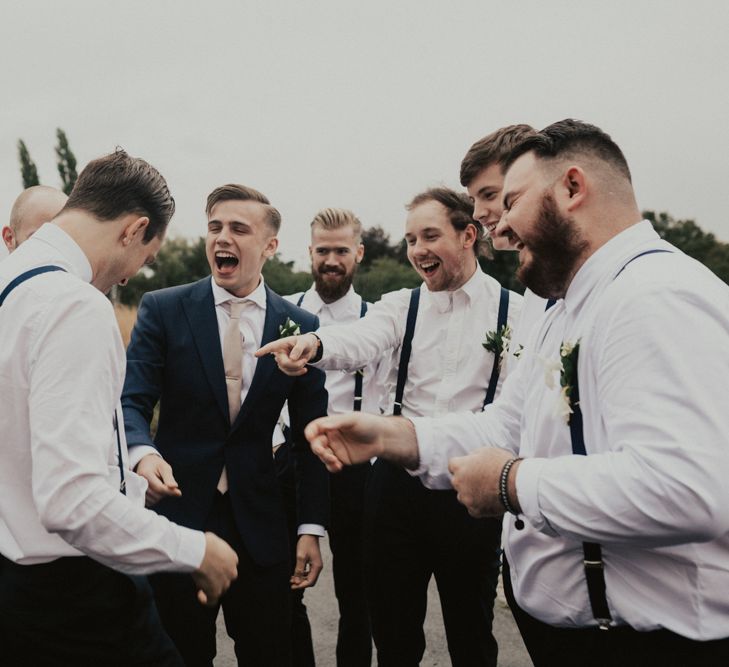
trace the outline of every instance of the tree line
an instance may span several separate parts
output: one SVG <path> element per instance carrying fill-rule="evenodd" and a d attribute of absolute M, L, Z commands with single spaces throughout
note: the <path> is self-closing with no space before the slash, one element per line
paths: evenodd
<path fill-rule="evenodd" d="M 377 225 L 363 231 L 362 239 L 365 246 L 365 255 L 354 280 L 355 289 L 368 301 L 377 301 L 383 293 L 403 288 L 411 288 L 420 284 L 420 279 L 407 260 L 405 240 L 393 242 L 386 231 Z M 117 292 L 116 299 L 126 305 L 135 306 L 145 292 L 197 280 L 209 274 L 204 237 L 193 239 L 170 239 L 163 245 L 153 266 L 147 267 L 130 281 L 128 285 Z M 714 234 L 704 231 L 691 219 L 676 219 L 665 212 L 657 213 L 649 210 L 643 212 L 644 217 L 651 221 L 660 236 L 706 266 L 725 282 L 729 283 L 729 244 L 717 240 Z M 291 294 L 308 289 L 312 282 L 311 272 L 296 270 L 292 261 L 284 261 L 278 254 L 264 265 L 263 274 L 268 285 L 279 294 Z M 513 252 L 495 252 L 493 258 L 478 258 L 483 270 L 508 288 L 521 293 L 524 288 L 516 278 L 517 254 Z M 62 190 L 69 195 L 77 176 L 77 163 L 65 133 L 61 128 L 56 128 L 57 143 L 55 149 Z M 24 188 L 40 183 L 37 167 L 31 158 L 26 145 L 22 139 L 17 142 L 22 183 Z"/>

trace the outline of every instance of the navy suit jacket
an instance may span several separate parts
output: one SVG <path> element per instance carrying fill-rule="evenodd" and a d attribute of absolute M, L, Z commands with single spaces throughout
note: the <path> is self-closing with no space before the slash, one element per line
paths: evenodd
<path fill-rule="evenodd" d="M 210 277 L 197 282 L 148 293 L 142 298 L 127 354 L 127 370 L 122 402 L 128 445 L 153 445 L 172 468 L 183 495 L 178 498 L 166 497 L 153 508 L 178 524 L 201 530 L 210 512 L 223 464 L 227 470 L 230 496 L 238 530 L 249 554 L 259 565 L 272 565 L 289 557 L 285 508 L 272 457 L 272 434 L 284 403 L 288 400 L 296 457 L 298 522 L 328 525 L 328 472 L 313 454 L 303 435 L 303 428 L 313 419 L 326 414 L 328 399 L 322 371 L 309 367 L 307 374 L 292 378 L 279 371 L 271 354 L 258 360 L 251 386 L 234 423 L 230 424 L 222 353 Z M 279 327 L 288 317 L 300 324 L 302 333 L 317 329 L 318 319 L 266 288 L 267 304 L 262 344 L 279 338 Z M 150 435 L 150 422 L 158 398 L 160 402 L 159 422 L 154 442 Z"/>

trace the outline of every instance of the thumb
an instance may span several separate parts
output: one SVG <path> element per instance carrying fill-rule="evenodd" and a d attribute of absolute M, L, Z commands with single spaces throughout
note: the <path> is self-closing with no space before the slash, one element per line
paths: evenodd
<path fill-rule="evenodd" d="M 205 592 L 201 589 L 197 591 L 197 598 L 199 602 L 203 605 L 207 606 L 208 604 L 208 598 Z"/>
<path fill-rule="evenodd" d="M 175 479 L 173 475 L 172 470 L 170 466 L 167 466 L 162 469 L 161 474 L 161 478 L 164 484 L 170 488 L 178 488 L 178 484 Z"/>

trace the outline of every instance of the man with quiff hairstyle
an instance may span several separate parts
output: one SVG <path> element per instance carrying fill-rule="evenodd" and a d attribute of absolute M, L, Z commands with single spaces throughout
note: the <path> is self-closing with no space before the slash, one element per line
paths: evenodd
<path fill-rule="evenodd" d="M 43 224 L 55 218 L 64 206 L 68 197 L 61 191 L 52 187 L 41 185 L 36 185 L 25 189 L 16 199 L 12 207 L 8 224 L 2 228 L 2 238 L 9 252 L 15 250 L 22 242 L 26 240 Z"/>

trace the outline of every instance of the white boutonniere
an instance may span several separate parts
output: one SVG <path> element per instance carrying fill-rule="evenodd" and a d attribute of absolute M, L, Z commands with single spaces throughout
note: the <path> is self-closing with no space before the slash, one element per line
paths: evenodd
<path fill-rule="evenodd" d="M 511 341 L 512 331 L 508 324 L 504 324 L 498 331 L 496 330 L 487 331 L 482 346 L 488 351 L 492 353 L 498 358 L 500 368 L 508 354 Z"/>
<path fill-rule="evenodd" d="M 283 325 L 280 325 L 279 330 L 279 337 L 283 338 L 291 336 L 300 335 L 301 332 L 299 324 L 287 317 L 287 318 Z"/>
<path fill-rule="evenodd" d="M 575 343 L 563 342 L 560 349 L 560 384 L 561 388 L 555 408 L 556 415 L 564 419 L 567 424 L 570 420 L 570 415 L 574 413 L 573 406 L 573 388 L 574 376 L 577 371 L 577 362 L 580 342 L 578 339 Z"/>

